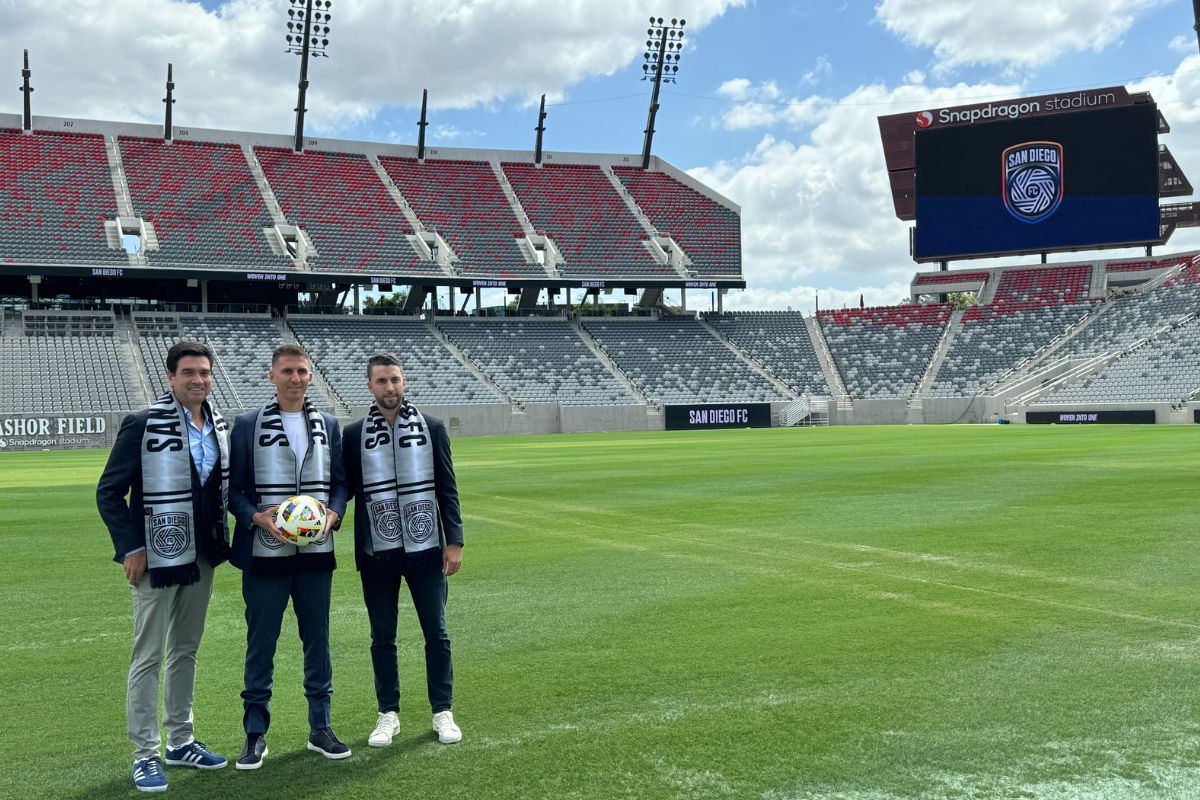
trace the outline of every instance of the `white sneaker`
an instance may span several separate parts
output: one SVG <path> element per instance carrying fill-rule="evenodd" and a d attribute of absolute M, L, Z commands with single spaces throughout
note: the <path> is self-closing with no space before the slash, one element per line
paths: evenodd
<path fill-rule="evenodd" d="M 400 726 L 396 712 L 391 711 L 384 713 L 380 713 L 375 727 L 368 739 L 368 745 L 375 747 L 382 747 L 391 745 L 394 736 L 398 731 Z"/>
<path fill-rule="evenodd" d="M 438 735 L 439 741 L 444 744 L 456 743 L 460 741 L 462 737 L 462 733 L 459 727 L 455 723 L 451 711 L 447 710 L 433 714 L 432 721 L 433 729 Z"/>

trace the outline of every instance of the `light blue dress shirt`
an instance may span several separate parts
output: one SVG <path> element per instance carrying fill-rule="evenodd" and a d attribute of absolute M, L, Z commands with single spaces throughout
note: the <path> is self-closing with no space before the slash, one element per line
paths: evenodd
<path fill-rule="evenodd" d="M 185 407 L 184 412 L 189 436 L 191 457 L 196 468 L 201 484 L 206 482 L 219 457 L 219 452 L 213 422 L 209 419 L 205 418 L 202 430 L 198 430 L 193 423 L 193 417 L 189 409 Z"/>

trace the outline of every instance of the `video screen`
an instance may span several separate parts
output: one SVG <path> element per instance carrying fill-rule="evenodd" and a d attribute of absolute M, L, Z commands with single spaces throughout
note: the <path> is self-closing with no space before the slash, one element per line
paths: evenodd
<path fill-rule="evenodd" d="M 916 226 L 913 256 L 918 262 L 1003 253 L 1031 253 L 1153 243 L 1159 239 L 1157 116 L 1155 104 L 1146 104 L 990 123 L 920 130 L 916 134 Z"/>

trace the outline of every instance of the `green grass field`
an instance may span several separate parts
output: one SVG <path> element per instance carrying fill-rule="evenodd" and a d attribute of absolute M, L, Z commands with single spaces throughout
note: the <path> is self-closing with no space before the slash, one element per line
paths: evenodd
<path fill-rule="evenodd" d="M 402 730 L 391 749 L 366 747 L 375 716 L 367 622 L 347 536 L 340 540 L 333 606 L 334 728 L 355 750 L 350 760 L 335 763 L 308 752 L 298 637 L 287 619 L 277 659 L 269 758 L 257 773 L 168 770 L 171 798 L 392 798 L 723 798 L 885 800 L 947 798 L 1200 798 L 1200 554 L 1198 546 L 1200 427 L 939 427 L 929 426 L 458 439 L 454 446 L 466 527 L 464 571 L 452 579 L 449 613 L 462 744 L 441 747 L 430 732 L 418 627 L 409 607 L 401 619 Z M 0 458 L 0 547 L 7 612 L 0 617 L 0 797 L 105 798 L 133 796 L 123 700 L 131 630 L 129 594 L 94 506 L 94 486 L 106 453 L 9 453 Z M 242 742 L 240 692 L 245 635 L 238 572 L 225 566 L 218 573 L 197 679 L 196 732 L 213 749 L 235 758 Z"/>

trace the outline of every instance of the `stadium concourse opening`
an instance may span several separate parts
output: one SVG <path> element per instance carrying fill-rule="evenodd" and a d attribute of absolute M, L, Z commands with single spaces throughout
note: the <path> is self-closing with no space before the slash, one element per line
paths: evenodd
<path fill-rule="evenodd" d="M 51 446 L 105 446 L 122 412 L 143 407 L 164 388 L 161 365 L 166 349 L 179 338 L 201 338 L 216 347 L 216 400 L 227 414 L 265 402 L 262 371 L 275 344 L 297 340 L 314 356 L 316 403 L 346 419 L 362 414 L 369 402 L 359 366 L 380 348 L 404 354 L 412 401 L 447 419 L 454 434 L 537 433 L 726 426 L 1036 421 L 1056 413 L 1074 423 L 1115 419 L 1191 423 L 1200 404 L 1200 255 L 1150 255 L 1178 226 L 1198 223 L 1192 203 L 1163 206 L 1144 258 L 926 270 L 913 275 L 908 304 L 818 312 L 725 311 L 725 294 L 744 287 L 740 207 L 659 157 L 643 170 L 636 155 L 516 151 L 438 148 L 308 138 L 298 153 L 287 136 L 175 127 L 169 140 L 147 125 L 42 117 L 26 132 L 15 115 L 0 115 L 0 168 L 23 193 L 5 197 L 0 239 L 0 293 L 5 299 L 0 341 L 0 423 L 12 430 L 51 430 L 59 419 L 96 418 L 90 432 L 67 435 Z M 1114 88 L 880 118 L 898 216 L 936 231 L 938 207 L 923 215 L 922 142 L 953 134 L 981 151 L 981 173 L 1000 174 L 1000 151 L 1033 142 L 1012 165 L 1041 171 L 1020 178 L 1026 197 L 1007 197 L 1002 186 L 974 188 L 979 214 L 1003 213 L 1011 226 L 1053 225 L 1076 204 L 1075 141 L 1053 138 L 1090 114 L 1124 114 L 1147 156 L 1138 168 L 1164 177 L 1132 193 L 1136 204 L 1191 192 L 1190 184 L 1156 135 L 1168 129 L 1149 97 Z M 1024 248 L 1001 230 L 982 247 L 955 243 L 959 230 L 980 228 L 970 220 L 942 220 L 949 252 L 979 256 Z M 7 448 L 46 446 L 47 436 L 6 436 Z M 67 387 L 46 382 L 47 369 L 80 376 Z M 689 291 L 711 307 L 701 313 L 688 307 Z M 1105 245 L 1103 231 L 1090 231 L 1085 246 Z M 500 293 L 507 301 L 485 306 L 483 292 Z M 680 292 L 679 306 L 662 302 L 667 290 Z"/>

